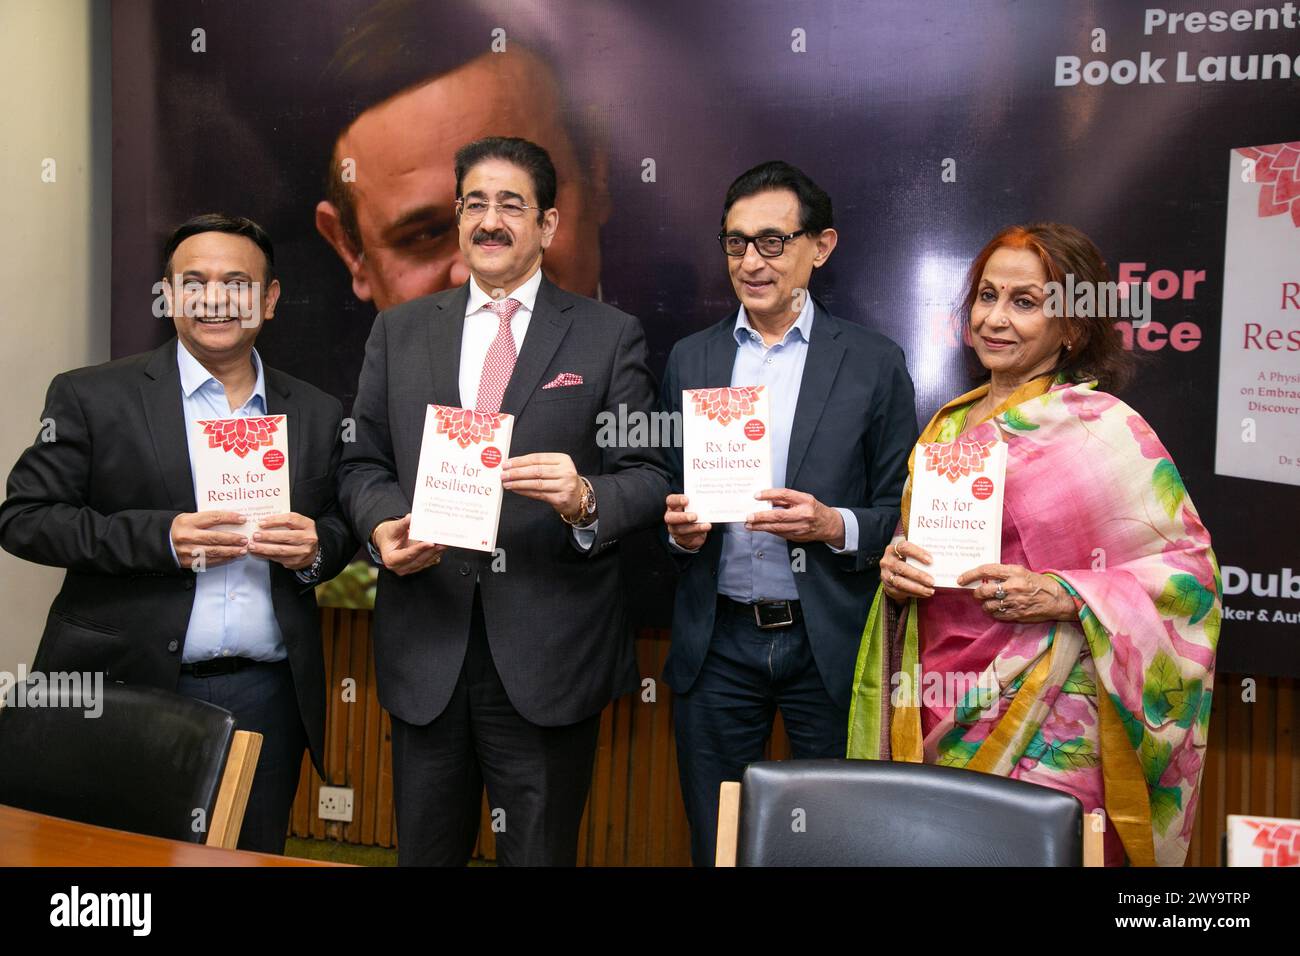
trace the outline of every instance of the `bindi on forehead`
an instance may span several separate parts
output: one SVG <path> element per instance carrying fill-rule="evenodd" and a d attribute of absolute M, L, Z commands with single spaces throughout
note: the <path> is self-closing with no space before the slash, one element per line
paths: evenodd
<path fill-rule="evenodd" d="M 1041 282 L 1037 277 L 1030 275 L 1018 275 L 1008 276 L 1000 275 L 994 276 L 985 274 L 982 278 L 983 285 L 996 289 L 1003 292 L 1008 291 L 1037 290 L 1041 289 Z"/>

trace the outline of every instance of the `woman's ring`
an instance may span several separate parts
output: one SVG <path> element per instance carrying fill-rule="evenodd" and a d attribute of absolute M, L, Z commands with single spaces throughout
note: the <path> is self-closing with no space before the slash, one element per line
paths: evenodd
<path fill-rule="evenodd" d="M 896 557 L 899 561 L 906 560 L 899 549 L 899 542 L 900 541 L 896 540 L 893 545 L 893 549 Z"/>
<path fill-rule="evenodd" d="M 1000 582 L 994 594 L 994 597 L 1001 602 L 1007 595 L 1007 593 Z"/>
<path fill-rule="evenodd" d="M 999 601 L 998 610 L 999 613 L 1005 613 L 1006 609 L 1005 604 L 1001 601 Z"/>

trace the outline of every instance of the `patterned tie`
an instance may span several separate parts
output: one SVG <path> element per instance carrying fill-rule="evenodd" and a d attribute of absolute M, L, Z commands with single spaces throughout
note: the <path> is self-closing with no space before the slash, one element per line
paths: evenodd
<path fill-rule="evenodd" d="M 498 412 L 517 358 L 515 342 L 511 330 L 511 320 L 522 304 L 513 297 L 500 302 L 490 302 L 483 307 L 498 315 L 500 322 L 498 331 L 488 350 L 480 380 L 475 411 Z"/>

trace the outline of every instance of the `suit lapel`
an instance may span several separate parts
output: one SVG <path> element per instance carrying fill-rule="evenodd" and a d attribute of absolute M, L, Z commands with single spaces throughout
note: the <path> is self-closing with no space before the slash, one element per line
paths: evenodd
<path fill-rule="evenodd" d="M 467 407 L 459 391 L 460 364 L 465 317 L 469 294 L 468 282 L 454 294 L 439 298 L 428 326 L 429 367 L 432 373 L 433 403 L 453 407 Z"/>
<path fill-rule="evenodd" d="M 573 305 L 547 278 L 543 277 L 524 341 L 502 401 L 500 410 L 518 417 L 537 388 L 572 321 L 566 313 Z"/>
<path fill-rule="evenodd" d="M 168 499 L 172 507 L 188 512 L 197 510 L 190 464 L 187 427 L 184 417 L 179 372 L 176 355 L 177 340 L 173 338 L 155 351 L 145 370 L 145 379 L 140 386 L 141 400 L 157 463 Z"/>
<path fill-rule="evenodd" d="M 838 342 L 839 329 L 833 326 L 828 313 L 814 299 L 814 319 L 809 338 L 808 349 L 792 426 L 786 469 L 786 487 L 794 487 L 798 471 L 820 418 L 845 351 L 844 346 Z"/>
<path fill-rule="evenodd" d="M 730 386 L 736 357 L 737 346 L 734 335 L 735 314 L 716 327 L 716 334 L 709 337 L 706 348 L 706 378 L 702 387 L 713 388 Z"/>
<path fill-rule="evenodd" d="M 287 423 L 287 441 L 289 449 L 289 471 L 291 487 L 291 508 L 293 498 L 292 491 L 301 478 L 301 435 L 300 406 L 294 397 L 288 384 L 280 374 L 263 363 L 263 368 L 266 391 L 266 411 L 268 416 L 285 414 Z"/>

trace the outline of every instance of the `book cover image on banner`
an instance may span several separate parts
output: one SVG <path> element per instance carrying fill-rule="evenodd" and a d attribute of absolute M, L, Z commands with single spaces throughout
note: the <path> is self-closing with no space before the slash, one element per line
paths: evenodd
<path fill-rule="evenodd" d="M 933 575 L 936 587 L 956 588 L 959 575 L 980 565 L 1000 562 L 1007 445 L 996 438 L 983 440 L 961 437 L 952 442 L 919 444 L 914 461 L 907 540 L 929 551 L 934 563 L 926 566 L 909 557 L 908 563 Z M 972 588 L 979 584 L 978 580 L 966 586 Z"/>
<path fill-rule="evenodd" d="M 1228 814 L 1227 819 L 1226 841 L 1227 857 L 1226 865 L 1230 867 L 1300 867 L 1300 820 L 1284 818 Z"/>
<path fill-rule="evenodd" d="M 687 510 L 697 515 L 698 522 L 714 524 L 743 521 L 751 514 L 771 508 L 771 502 L 755 500 L 755 493 L 772 488 L 772 475 L 769 397 L 766 387 L 760 385 L 683 390 L 683 489 L 688 501 Z"/>
<path fill-rule="evenodd" d="M 428 405 L 414 493 L 409 537 L 415 540 L 486 552 L 495 551 L 502 496 L 501 469 L 508 456 L 514 418 L 506 413 L 484 412 L 438 405 Z"/>
<path fill-rule="evenodd" d="M 1230 154 L 1223 290 L 1215 470 L 1218 474 L 1300 486 L 1300 141 L 1235 149 Z"/>
<path fill-rule="evenodd" d="M 291 512 L 287 415 L 222 419 L 198 419 L 191 421 L 189 441 L 194 474 L 197 511 L 222 510 L 242 513 L 247 520 L 241 525 L 220 525 L 215 530 L 252 534 L 259 518 Z"/>

